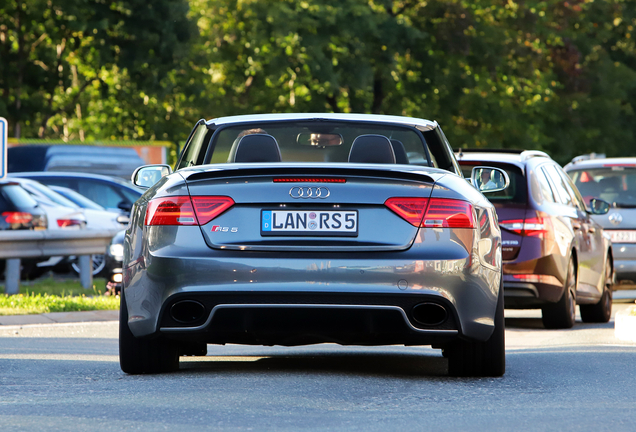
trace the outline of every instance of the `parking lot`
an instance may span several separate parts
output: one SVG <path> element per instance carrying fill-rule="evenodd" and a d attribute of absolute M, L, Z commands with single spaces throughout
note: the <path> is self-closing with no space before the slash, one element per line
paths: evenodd
<path fill-rule="evenodd" d="M 127 376 L 118 367 L 117 322 L 75 323 L 0 327 L 0 424 L 11 430 L 185 430 L 353 430 L 599 430 L 626 431 L 634 429 L 632 411 L 636 398 L 636 378 L 632 370 L 636 344 L 614 339 L 613 320 L 605 324 L 582 324 L 579 319 L 572 330 L 544 330 L 538 311 L 507 311 L 506 316 L 507 373 L 503 378 L 447 378 L 447 362 L 437 350 L 420 347 L 346 347 L 329 344 L 295 348 L 234 346 L 209 346 L 208 356 L 182 359 L 181 370 L 175 374 Z M 614 313 L 628 307 L 627 303 L 614 304 Z"/>

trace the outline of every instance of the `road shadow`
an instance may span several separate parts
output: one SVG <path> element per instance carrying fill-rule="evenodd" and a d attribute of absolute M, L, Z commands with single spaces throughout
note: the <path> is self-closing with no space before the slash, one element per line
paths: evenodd
<path fill-rule="evenodd" d="M 392 354 L 386 353 L 314 353 L 310 354 L 272 355 L 259 356 L 255 355 L 238 357 L 222 356 L 193 357 L 181 362 L 179 371 L 186 373 L 190 372 L 233 373 L 294 373 L 331 374 L 398 378 L 427 377 L 446 377 L 448 373 L 448 367 L 447 360 L 440 355 L 429 354 L 399 353 Z"/>
<path fill-rule="evenodd" d="M 542 322 L 541 318 L 527 318 L 505 318 L 505 327 L 511 329 L 513 328 L 518 329 L 535 329 L 546 330 Z M 592 329 L 614 329 L 614 321 L 612 320 L 606 323 L 583 323 L 580 319 L 575 322 L 573 327 L 569 329 L 559 329 L 561 330 L 574 331 Z"/>
<path fill-rule="evenodd" d="M 505 327 L 508 328 L 531 329 L 544 329 L 544 327 L 541 318 L 505 318 Z"/>

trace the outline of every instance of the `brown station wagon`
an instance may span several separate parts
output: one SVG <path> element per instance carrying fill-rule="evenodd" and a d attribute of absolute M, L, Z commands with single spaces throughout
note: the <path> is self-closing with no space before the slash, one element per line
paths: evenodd
<path fill-rule="evenodd" d="M 510 184 L 504 191 L 483 193 L 495 206 L 502 232 L 503 274 L 505 307 L 516 309 L 541 309 L 543 323 L 546 328 L 571 328 L 575 321 L 575 306 L 579 305 L 583 322 L 607 322 L 611 316 L 612 288 L 614 278 L 612 245 L 609 237 L 591 216 L 608 213 L 609 204 L 599 199 L 586 204 L 577 189 L 563 169 L 545 153 L 537 151 L 516 151 L 504 150 L 475 152 L 465 150 L 457 152 L 457 158 L 465 176 L 469 178 L 473 167 L 487 165 L 505 169 L 510 179 Z M 492 180 L 495 184 L 502 181 L 494 172 Z"/>

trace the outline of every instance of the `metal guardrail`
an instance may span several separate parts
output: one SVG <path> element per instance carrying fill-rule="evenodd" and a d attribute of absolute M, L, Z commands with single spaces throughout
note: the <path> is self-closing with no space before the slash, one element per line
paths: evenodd
<path fill-rule="evenodd" d="M 20 271 L 20 259 L 25 258 L 31 258 L 57 256 L 78 256 L 81 285 L 87 289 L 92 287 L 92 265 L 91 254 L 104 254 L 113 236 L 121 230 L 85 230 L 52 230 L 32 231 L 28 230 L 0 231 L 0 259 L 6 259 L 5 286 L 5 294 L 15 294 L 19 293 Z"/>

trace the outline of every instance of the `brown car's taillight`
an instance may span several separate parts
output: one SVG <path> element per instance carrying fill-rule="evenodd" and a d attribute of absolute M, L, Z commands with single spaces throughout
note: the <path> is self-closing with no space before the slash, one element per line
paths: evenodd
<path fill-rule="evenodd" d="M 532 218 L 509 220 L 503 220 L 499 222 L 500 227 L 522 236 L 530 236 L 543 237 L 550 228 L 550 221 L 548 218 L 534 217 Z"/>
<path fill-rule="evenodd" d="M 462 228 L 474 228 L 473 210 L 472 205 L 465 201 L 447 198 L 433 198 L 397 197 L 387 199 L 384 204 L 401 217 L 413 225 L 419 227 Z"/>
<path fill-rule="evenodd" d="M 145 224 L 150 226 L 157 225 L 204 225 L 218 216 L 228 209 L 233 206 L 234 202 L 231 197 L 221 196 L 196 196 L 192 197 L 186 196 L 175 196 L 171 197 L 163 197 L 154 199 L 149 202 L 146 213 Z"/>
<path fill-rule="evenodd" d="M 21 212 L 9 211 L 4 213 L 3 211 L 2 216 L 8 224 L 26 224 L 32 221 L 33 215 L 26 212 Z"/>

